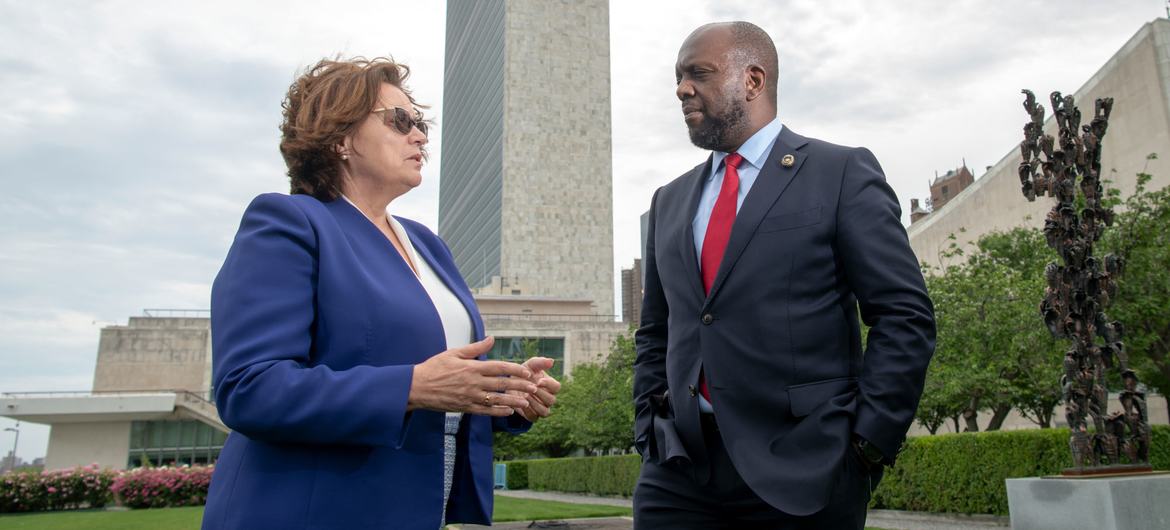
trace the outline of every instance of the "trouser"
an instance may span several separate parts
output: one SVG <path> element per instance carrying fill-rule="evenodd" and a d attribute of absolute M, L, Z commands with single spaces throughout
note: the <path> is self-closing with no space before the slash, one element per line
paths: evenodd
<path fill-rule="evenodd" d="M 863 529 L 870 495 L 871 478 L 858 456 L 851 449 L 846 457 L 844 473 L 835 488 L 829 504 L 819 512 L 808 516 L 796 516 L 784 513 L 765 502 L 750 489 L 733 466 L 712 416 L 703 414 L 704 435 L 710 468 L 710 479 L 704 484 L 697 483 L 687 464 L 644 463 L 634 494 L 634 530 L 644 530 L 791 529 L 833 530 L 838 529 Z M 879 477 L 871 477 L 874 486 Z M 754 464 L 767 465 L 766 461 Z"/>

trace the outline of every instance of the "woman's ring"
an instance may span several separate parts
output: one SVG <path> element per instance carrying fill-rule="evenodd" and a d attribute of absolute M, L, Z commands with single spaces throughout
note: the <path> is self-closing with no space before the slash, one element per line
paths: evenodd
<path fill-rule="evenodd" d="M 485 393 L 483 400 L 484 406 L 488 407 L 492 406 L 491 399 L 491 394 L 489 393 Z"/>

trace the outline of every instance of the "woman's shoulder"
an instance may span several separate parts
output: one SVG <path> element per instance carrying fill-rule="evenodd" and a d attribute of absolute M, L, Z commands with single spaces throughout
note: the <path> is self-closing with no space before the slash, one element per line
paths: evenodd
<path fill-rule="evenodd" d="M 270 192 L 257 195 L 246 208 L 243 216 L 245 220 L 258 217 L 269 219 L 294 221 L 299 223 L 308 222 L 314 225 L 316 219 L 327 213 L 326 205 L 312 196 L 300 194 L 287 194 Z"/>
<path fill-rule="evenodd" d="M 268 192 L 257 195 L 251 202 L 248 209 L 290 209 L 294 208 L 306 211 L 324 211 L 325 205 L 319 200 L 311 196 L 302 194 L 288 194 L 272 192 Z"/>

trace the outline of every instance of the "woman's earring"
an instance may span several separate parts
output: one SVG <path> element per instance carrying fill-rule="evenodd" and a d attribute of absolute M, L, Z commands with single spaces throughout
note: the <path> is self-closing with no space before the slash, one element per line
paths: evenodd
<path fill-rule="evenodd" d="M 344 161 L 348 160 L 349 157 L 348 154 L 341 154 L 341 159 Z"/>

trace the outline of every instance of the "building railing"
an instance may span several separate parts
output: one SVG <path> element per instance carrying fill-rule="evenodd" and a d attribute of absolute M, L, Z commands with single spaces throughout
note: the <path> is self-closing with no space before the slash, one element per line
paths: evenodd
<path fill-rule="evenodd" d="M 567 321 L 578 322 L 615 322 L 620 321 L 620 316 L 616 315 L 580 314 L 547 314 L 525 313 L 482 313 L 481 315 L 484 320 L 500 319 L 515 320 L 559 322 Z"/>
<path fill-rule="evenodd" d="M 187 390 L 171 389 L 160 389 L 158 390 L 96 391 L 33 391 L 11 392 L 0 392 L 0 397 L 13 398 L 69 397 L 93 397 L 116 396 L 146 396 L 162 394 L 184 394 L 198 400 L 212 404 L 210 392 L 195 392 Z"/>
<path fill-rule="evenodd" d="M 143 316 L 150 318 L 210 318 L 210 309 L 179 309 L 157 308 L 143 309 Z"/>

